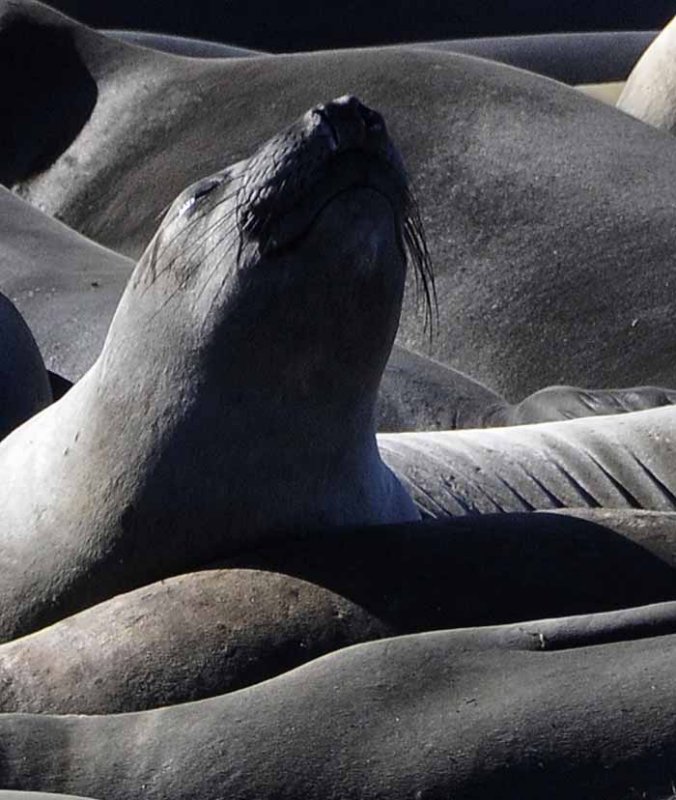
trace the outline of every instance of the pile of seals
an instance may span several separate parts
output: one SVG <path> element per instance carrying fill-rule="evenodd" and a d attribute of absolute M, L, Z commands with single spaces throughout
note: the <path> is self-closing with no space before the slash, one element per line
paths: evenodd
<path fill-rule="evenodd" d="M 676 646 L 676 484 L 673 431 L 676 384 L 670 295 L 675 189 L 671 136 L 550 79 L 471 56 L 403 48 L 206 60 L 144 49 L 93 31 L 32 0 L 1 0 L 0 5 L 0 100 L 6 134 L 0 152 L 0 275 L 6 296 L 2 310 L 0 503 L 0 797 L 37 797 L 23 792 L 59 792 L 91 798 L 216 798 L 667 797 L 675 771 L 671 648 Z M 566 380 L 638 388 L 594 390 L 547 384 Z"/>

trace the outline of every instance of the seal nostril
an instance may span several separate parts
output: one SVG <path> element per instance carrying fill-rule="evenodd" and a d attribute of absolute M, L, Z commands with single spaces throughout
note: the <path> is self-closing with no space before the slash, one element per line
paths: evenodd
<path fill-rule="evenodd" d="M 332 133 L 335 144 L 332 149 L 345 149 L 356 146 L 362 146 L 372 144 L 380 145 L 386 130 L 384 121 L 381 115 L 366 106 L 356 97 L 352 95 L 345 95 L 326 104 L 315 108 L 314 113 L 319 116 Z"/>
<path fill-rule="evenodd" d="M 328 112 L 327 106 L 322 105 L 317 107 L 313 110 L 315 115 L 319 118 L 323 126 L 328 133 L 329 144 L 332 151 L 338 150 L 340 143 L 340 138 L 337 130 L 332 123 L 330 115 Z"/>
<path fill-rule="evenodd" d="M 379 134 L 385 131 L 385 125 L 383 117 L 378 113 L 367 107 L 362 105 L 361 108 L 361 112 L 367 132 L 374 134 Z"/>

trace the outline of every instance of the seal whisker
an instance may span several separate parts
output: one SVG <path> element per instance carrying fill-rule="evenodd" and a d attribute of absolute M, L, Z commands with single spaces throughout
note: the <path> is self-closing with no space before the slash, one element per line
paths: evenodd
<path fill-rule="evenodd" d="M 410 182 L 400 163 L 397 167 L 391 160 L 383 160 L 383 165 L 395 178 L 394 184 L 403 213 L 401 225 L 404 245 L 414 274 L 416 297 L 418 307 L 422 296 L 425 306 L 424 331 L 428 331 L 431 344 L 434 333 L 434 323 L 439 321 L 437 296 L 434 271 L 424 232 L 424 228 L 417 201 L 410 187 Z M 404 178 L 403 183 L 401 179 L 402 173 Z"/>
<path fill-rule="evenodd" d="M 403 226 L 403 233 L 404 241 L 414 272 L 417 303 L 419 302 L 421 287 L 424 298 L 425 306 L 425 313 L 424 330 L 429 331 L 430 344 L 434 334 L 434 326 L 435 318 L 438 325 L 438 300 L 433 267 L 425 236 L 421 218 L 415 199 L 410 191 L 405 191 L 405 203 L 406 211 Z"/>

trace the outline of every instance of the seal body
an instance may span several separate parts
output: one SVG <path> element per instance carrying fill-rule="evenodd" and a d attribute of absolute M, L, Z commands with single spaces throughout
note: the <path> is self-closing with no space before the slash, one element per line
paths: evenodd
<path fill-rule="evenodd" d="M 314 109 L 248 159 L 198 184 L 178 198 L 138 266 L 115 314 L 102 354 L 90 371 L 56 404 L 8 439 L 0 451 L 0 461 L 13 467 L 2 489 L 2 630 L 5 638 L 24 632 L 105 597 L 252 545 L 261 534 L 308 526 L 385 523 L 419 518 L 415 506 L 379 456 L 374 433 L 374 406 L 378 386 L 396 330 L 404 282 L 409 223 L 405 177 L 380 117 L 351 98 Z"/>
<path fill-rule="evenodd" d="M 631 797 L 637 785 L 650 796 L 667 796 L 674 767 L 674 634 L 632 640 L 632 621 L 648 633 L 650 625 L 641 608 L 606 619 L 562 619 L 492 628 L 432 632 L 350 647 L 252 687 L 217 698 L 133 714 L 63 717 L 22 714 L 0 714 L 0 779 L 5 786 L 67 792 L 124 800 L 131 796 L 190 798 L 305 798 L 386 796 L 394 800 L 416 797 L 527 798 Z"/>
<path fill-rule="evenodd" d="M 513 622 L 644 606 L 638 613 L 596 614 L 586 624 L 531 623 L 556 648 L 619 638 L 654 636 L 676 631 L 675 603 L 674 572 L 676 565 L 676 514 L 595 509 L 584 513 L 498 514 L 433 522 L 309 531 L 249 551 L 213 568 L 170 578 L 115 597 L 30 635 L 0 645 L 0 712 L 115 713 L 153 708 L 224 694 L 273 677 L 322 655 L 361 642 L 417 632 Z"/>
<path fill-rule="evenodd" d="M 473 378 L 436 361 L 395 345 L 382 378 L 377 407 L 378 431 L 385 432 L 453 430 L 469 428 L 489 428 L 559 421 L 585 417 L 614 415 L 672 405 L 676 402 L 676 390 L 649 386 L 615 389 L 585 389 L 569 386 L 551 386 L 530 394 L 518 403 L 510 404 L 501 396 Z"/>
<path fill-rule="evenodd" d="M 308 107 L 349 90 L 359 93 L 385 115 L 412 176 L 434 265 L 439 303 L 438 333 L 429 345 L 412 292 L 405 299 L 397 343 L 468 374 L 513 403 L 546 385 L 613 386 L 676 385 L 676 362 L 670 348 L 676 337 L 676 323 L 671 313 L 676 235 L 669 210 L 676 201 L 676 166 L 664 135 L 579 93 L 534 74 L 468 56 L 400 48 L 314 53 L 251 59 L 187 59 L 115 42 L 46 8 L 26 1 L 0 7 L 6 33 L 25 61 L 24 75 L 54 76 L 74 62 L 71 84 L 51 90 L 67 105 L 74 91 L 80 99 L 77 136 L 57 114 L 48 123 L 64 150 L 48 149 L 39 126 L 29 124 L 14 102 L 18 76 L 2 84 L 0 94 L 8 97 L 6 118 L 20 129 L 23 142 L 49 164 L 40 171 L 20 162 L 12 149 L 0 161 L 21 196 L 102 244 L 137 259 L 153 234 L 157 216 L 186 185 L 242 157 Z M 61 51 L 34 44 L 30 32 L 38 29 L 69 34 Z M 35 108 L 48 108 L 43 95 L 30 85 L 21 88 Z"/>

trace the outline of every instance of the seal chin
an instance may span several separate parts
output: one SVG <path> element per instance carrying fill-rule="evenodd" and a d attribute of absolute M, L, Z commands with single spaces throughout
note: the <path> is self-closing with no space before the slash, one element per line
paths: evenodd
<path fill-rule="evenodd" d="M 273 263 L 287 254 L 303 249 L 314 254 L 312 259 L 316 264 L 332 261 L 348 264 L 354 277 L 371 275 L 380 270 L 391 273 L 394 280 L 403 282 L 406 263 L 406 253 L 402 236 L 401 219 L 390 198 L 381 191 L 371 186 L 356 186 L 332 196 L 288 242 L 267 254 Z"/>

